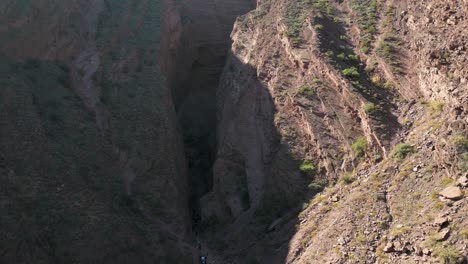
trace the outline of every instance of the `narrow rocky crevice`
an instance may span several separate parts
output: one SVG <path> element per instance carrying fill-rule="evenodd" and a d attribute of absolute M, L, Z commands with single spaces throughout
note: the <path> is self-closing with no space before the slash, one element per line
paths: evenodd
<path fill-rule="evenodd" d="M 195 229 L 200 220 L 200 198 L 211 191 L 213 187 L 213 173 L 212 169 L 216 154 L 216 110 L 216 95 L 221 75 L 231 43 L 230 34 L 236 18 L 254 8 L 254 3 L 249 0 L 225 1 L 197 1 L 183 1 L 171 6 L 170 0 L 168 4 L 166 18 L 167 34 L 180 34 L 162 45 L 164 49 L 172 49 L 172 53 L 163 53 L 162 66 L 173 94 L 174 105 L 176 109 L 178 120 L 183 136 L 186 161 L 188 166 L 189 204 L 191 208 L 193 225 Z M 176 13 L 181 19 L 174 18 Z"/>
<path fill-rule="evenodd" d="M 216 90 L 224 63 L 224 56 L 217 57 L 211 53 L 209 48 L 201 47 L 197 59 L 192 63 L 191 72 L 187 80 L 183 83 L 181 88 L 186 92 L 180 103 L 176 105 L 179 122 L 183 132 L 183 136 L 186 158 L 188 166 L 188 171 L 190 191 L 190 204 L 192 211 L 192 220 L 196 223 L 199 219 L 198 213 L 199 209 L 198 200 L 205 194 L 211 191 L 213 185 L 212 166 L 214 161 L 216 146 Z"/>

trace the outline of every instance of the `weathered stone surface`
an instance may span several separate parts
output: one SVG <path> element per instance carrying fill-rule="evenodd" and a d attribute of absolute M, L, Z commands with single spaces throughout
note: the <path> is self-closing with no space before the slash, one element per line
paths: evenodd
<path fill-rule="evenodd" d="M 428 248 L 424 248 L 422 251 L 423 254 L 426 255 L 430 255 L 430 250 Z"/>
<path fill-rule="evenodd" d="M 434 239 L 438 241 L 443 241 L 447 239 L 449 237 L 450 233 L 450 229 L 449 228 L 445 228 L 443 229 L 434 236 Z"/>
<path fill-rule="evenodd" d="M 383 247 L 383 252 L 388 253 L 393 252 L 394 250 L 394 244 L 392 242 L 388 242 L 384 248 Z"/>
<path fill-rule="evenodd" d="M 463 196 L 461 189 L 455 186 L 449 186 L 439 193 L 439 195 L 448 199 L 455 200 L 461 199 Z"/>
<path fill-rule="evenodd" d="M 448 218 L 446 217 L 439 217 L 435 219 L 434 222 L 435 225 L 440 226 L 448 222 Z"/>
<path fill-rule="evenodd" d="M 468 179 L 466 175 L 465 175 L 461 177 L 457 180 L 457 185 L 463 187 L 467 187 L 468 185 Z"/>

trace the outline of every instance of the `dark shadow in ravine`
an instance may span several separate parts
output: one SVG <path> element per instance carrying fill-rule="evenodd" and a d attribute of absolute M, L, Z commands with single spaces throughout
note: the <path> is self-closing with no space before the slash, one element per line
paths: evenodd
<path fill-rule="evenodd" d="M 289 152 L 292 148 L 276 128 L 274 120 L 276 109 L 268 87 L 259 80 L 257 69 L 241 61 L 235 55 L 229 54 L 217 93 L 217 131 L 216 154 L 213 166 L 213 188 L 208 195 L 201 198 L 201 223 L 195 227 L 203 246 L 202 252 L 211 256 L 213 260 L 229 263 L 284 263 L 289 249 L 289 242 L 295 233 L 303 203 L 310 200 L 320 190 L 307 188 L 314 178 L 325 177 L 319 173 L 314 177 L 305 175 L 298 170 L 302 161 L 296 158 Z"/>

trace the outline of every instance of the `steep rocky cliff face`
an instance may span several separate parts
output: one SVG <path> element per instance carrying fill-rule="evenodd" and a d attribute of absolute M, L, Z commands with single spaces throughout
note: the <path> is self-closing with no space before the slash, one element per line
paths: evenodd
<path fill-rule="evenodd" d="M 178 128 L 171 92 L 164 82 L 157 65 L 162 5 L 159 1 L 115 1 L 92 0 L 88 1 L 2 1 L 0 9 L 1 15 L 0 103 L 1 211 L 0 229 L 3 236 L 0 257 L 2 263 L 142 263 L 188 263 L 191 253 L 183 242 L 190 233 L 187 179 L 181 133 Z"/>
<path fill-rule="evenodd" d="M 466 182 L 467 121 L 468 87 L 466 76 L 467 40 L 466 1 L 410 3 L 405 1 L 261 1 L 255 10 L 239 18 L 232 33 L 233 45 L 224 70 L 218 93 L 217 153 L 214 168 L 214 191 L 207 196 L 205 218 L 220 221 L 212 236 L 224 241 L 224 262 L 285 263 L 459 263 L 466 254 L 466 200 L 462 195 Z M 447 198 L 449 189 L 455 197 Z"/>
<path fill-rule="evenodd" d="M 468 79 L 468 42 L 467 1 L 331 0 L 199 0 L 158 0 L 9 1 L 0 2 L 0 230 L 4 237 L 0 243 L 0 263 L 198 263 L 199 255 L 208 255 L 208 263 L 459 263 L 466 262 L 468 233 L 466 196 L 468 157 Z"/>

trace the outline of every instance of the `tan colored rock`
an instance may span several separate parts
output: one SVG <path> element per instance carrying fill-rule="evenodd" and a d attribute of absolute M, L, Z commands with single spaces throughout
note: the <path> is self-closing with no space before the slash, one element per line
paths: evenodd
<path fill-rule="evenodd" d="M 448 222 L 448 218 L 446 217 L 439 217 L 434 220 L 434 224 L 438 226 L 442 226 L 444 224 Z"/>
<path fill-rule="evenodd" d="M 415 253 L 415 255 L 420 256 L 424 255 L 423 254 L 423 251 L 421 247 L 416 245 L 416 246 L 413 247 L 413 249 Z"/>
<path fill-rule="evenodd" d="M 434 239 L 438 241 L 443 241 L 447 239 L 449 237 L 450 233 L 450 229 L 449 228 L 445 228 L 443 229 L 435 235 Z"/>
<path fill-rule="evenodd" d="M 468 179 L 466 175 L 465 175 L 461 177 L 457 180 L 457 185 L 463 187 L 467 187 L 468 185 Z"/>
<path fill-rule="evenodd" d="M 383 247 L 383 252 L 388 253 L 393 252 L 394 250 L 394 246 L 392 242 L 388 242 L 384 248 Z"/>
<path fill-rule="evenodd" d="M 430 255 L 430 250 L 428 248 L 424 248 L 422 251 L 423 254 L 426 255 Z"/>
<path fill-rule="evenodd" d="M 460 188 L 455 186 L 449 186 L 438 194 L 448 199 L 455 200 L 461 199 L 463 196 L 463 194 Z"/>

